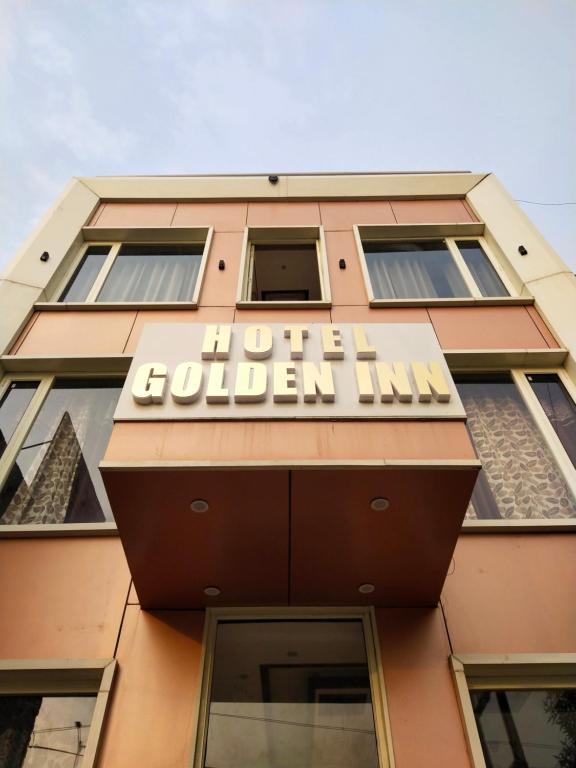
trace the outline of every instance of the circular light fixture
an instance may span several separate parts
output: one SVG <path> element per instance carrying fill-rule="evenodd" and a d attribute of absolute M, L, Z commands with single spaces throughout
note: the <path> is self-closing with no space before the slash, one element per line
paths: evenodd
<path fill-rule="evenodd" d="M 374 592 L 376 587 L 372 584 L 370 583 L 366 583 L 361 585 L 358 588 L 358 592 L 362 594 L 370 594 Z"/>
<path fill-rule="evenodd" d="M 209 510 L 209 506 L 208 502 L 202 499 L 195 499 L 190 505 L 190 509 L 194 512 L 199 514 L 203 514 Z"/>
<path fill-rule="evenodd" d="M 204 594 L 210 597 L 216 597 L 220 595 L 221 594 L 221 590 L 217 587 L 213 586 L 209 586 L 204 589 Z"/>
<path fill-rule="evenodd" d="M 383 511 L 388 509 L 390 505 L 390 501 L 386 498 L 382 497 L 376 497 L 371 500 L 370 505 L 371 509 L 375 511 Z"/>

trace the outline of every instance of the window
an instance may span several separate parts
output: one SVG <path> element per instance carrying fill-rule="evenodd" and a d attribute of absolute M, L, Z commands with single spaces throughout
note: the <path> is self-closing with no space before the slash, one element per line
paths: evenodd
<path fill-rule="evenodd" d="M 570 768 L 576 764 L 576 667 L 574 655 L 519 657 L 509 655 L 505 657 L 482 657 L 481 661 L 475 657 L 452 657 L 452 663 L 472 757 L 476 768 Z"/>
<path fill-rule="evenodd" d="M 364 262 L 371 303 L 394 300 L 422 300 L 500 298 L 510 295 L 500 268 L 489 256 L 486 246 L 479 239 L 459 238 L 412 239 L 408 240 L 390 239 L 372 239 L 369 235 L 369 227 L 362 227 L 362 236 L 357 232 L 357 240 Z"/>
<path fill-rule="evenodd" d="M 137 243 L 91 244 L 86 247 L 72 274 L 68 276 L 65 287 L 57 301 L 64 302 L 113 303 L 187 302 L 197 304 L 212 231 L 208 229 L 208 235 L 202 242 L 153 244 Z"/>
<path fill-rule="evenodd" d="M 328 285 L 326 260 L 321 227 L 265 230 L 251 228 L 247 231 L 241 287 L 237 304 L 263 307 L 290 306 L 328 306 L 330 299 Z"/>
<path fill-rule="evenodd" d="M 2 456 L 0 460 L 0 525 L 29 525 L 67 523 L 100 523 L 113 521 L 112 515 L 98 467 L 109 440 L 113 424 L 112 418 L 123 384 L 122 378 L 64 378 L 45 377 L 36 381 L 9 381 L 0 403 L 0 419 Z"/>
<path fill-rule="evenodd" d="M 60 668 L 61 662 L 27 662 L 15 661 L 0 662 L 0 765 L 12 768 L 42 768 L 48 765 L 60 768 L 90 768 L 94 765 L 105 707 L 114 673 L 115 661 L 100 660 L 71 662 L 65 667 Z"/>
<path fill-rule="evenodd" d="M 468 418 L 467 424 L 475 447 L 483 466 L 478 477 L 467 514 L 468 519 L 498 519 L 507 520 L 530 519 L 568 519 L 576 517 L 576 503 L 574 497 L 574 486 L 558 463 L 554 441 L 548 442 L 517 384 L 522 384 L 523 373 L 516 374 L 455 375 L 456 384 Z"/>
<path fill-rule="evenodd" d="M 210 661 L 211 679 L 204 712 L 205 744 L 199 744 L 196 764 L 208 768 L 251 768 L 255 766 L 308 765 L 316 768 L 353 765 L 357 768 L 378 768 L 381 745 L 377 737 L 374 662 L 368 650 L 371 640 L 366 635 L 366 622 L 357 617 L 288 619 L 288 618 L 221 619 L 213 623 L 214 647 Z"/>
<path fill-rule="evenodd" d="M 536 374 L 527 374 L 527 378 L 542 408 L 574 467 L 576 467 L 576 404 L 567 391 L 566 387 L 557 373 L 544 373 Z"/>

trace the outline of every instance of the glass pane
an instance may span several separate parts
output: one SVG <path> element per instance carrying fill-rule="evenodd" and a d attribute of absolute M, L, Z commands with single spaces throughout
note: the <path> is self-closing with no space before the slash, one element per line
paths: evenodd
<path fill-rule="evenodd" d="M 5 768 L 77 768 L 81 766 L 96 699 L 95 696 L 17 696 L 0 696 L 0 767 Z"/>
<path fill-rule="evenodd" d="M 112 418 L 123 383 L 121 379 L 85 380 L 60 379 L 55 381 L 18 455 L 16 462 L 0 495 L 0 524 L 36 524 L 102 522 L 113 519 L 98 467 L 107 446 L 113 425 Z"/>
<path fill-rule="evenodd" d="M 218 624 L 210 705 L 205 766 L 209 768 L 292 768 L 296 766 L 313 766 L 317 768 L 377 768 L 378 762 L 369 675 L 361 621 L 312 621 L 222 622 Z"/>
<path fill-rule="evenodd" d="M 4 452 L 6 446 L 29 404 L 38 386 L 38 382 L 26 381 L 21 382 L 11 382 L 0 403 L 0 457 Z"/>
<path fill-rule="evenodd" d="M 375 299 L 410 298 L 449 298 L 470 296 L 468 289 L 444 241 L 435 241 L 364 243 L 364 251 Z"/>
<path fill-rule="evenodd" d="M 508 296 L 509 294 L 504 285 L 478 241 L 468 240 L 463 240 L 456 243 L 482 295 L 486 297 L 493 297 Z"/>
<path fill-rule="evenodd" d="M 576 467 L 576 404 L 568 394 L 557 374 L 531 374 L 527 377 L 541 405 L 575 467 Z"/>
<path fill-rule="evenodd" d="M 483 466 L 466 517 L 491 519 L 568 518 L 576 516 L 576 503 L 553 456 L 511 378 L 505 375 L 480 377 L 455 376 L 457 387 L 468 417 L 467 425 Z"/>
<path fill-rule="evenodd" d="M 477 725 L 487 765 L 493 768 L 573 768 L 576 764 L 576 689 L 552 689 L 548 690 L 475 690 L 470 692 Z"/>
<path fill-rule="evenodd" d="M 71 280 L 61 297 L 59 301 L 76 302 L 81 302 L 85 301 L 103 265 L 110 250 L 110 246 L 90 246 L 86 251 L 82 260 Z"/>
<path fill-rule="evenodd" d="M 97 298 L 97 302 L 158 301 L 188 301 L 192 299 L 202 257 L 203 247 L 196 245 L 170 245 L 160 246 L 138 245 L 124 245 L 120 250 Z"/>

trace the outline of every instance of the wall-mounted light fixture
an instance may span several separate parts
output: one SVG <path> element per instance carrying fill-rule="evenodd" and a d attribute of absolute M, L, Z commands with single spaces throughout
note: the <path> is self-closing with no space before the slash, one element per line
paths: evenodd
<path fill-rule="evenodd" d="M 49 253 L 46 251 L 45 251 L 41 254 L 40 259 L 43 262 L 47 262 L 49 259 Z"/>
<path fill-rule="evenodd" d="M 268 178 L 269 183 L 270 183 L 273 185 L 277 184 L 279 180 L 279 177 L 276 175 L 269 175 Z"/>
<path fill-rule="evenodd" d="M 224 271 L 225 269 L 225 261 L 222 259 L 220 259 L 218 263 L 218 268 L 220 271 Z"/>
<path fill-rule="evenodd" d="M 521 244 L 518 248 L 518 251 L 520 255 L 524 256 L 528 254 L 528 252 L 526 248 L 522 245 Z"/>
<path fill-rule="evenodd" d="M 345 270 L 346 268 L 346 262 L 344 258 L 340 258 L 338 263 L 340 269 Z"/>

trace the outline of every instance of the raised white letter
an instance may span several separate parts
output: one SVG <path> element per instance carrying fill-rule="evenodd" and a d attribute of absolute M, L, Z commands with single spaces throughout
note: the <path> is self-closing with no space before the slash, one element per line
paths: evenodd
<path fill-rule="evenodd" d="M 250 359 L 256 360 L 268 358 L 272 353 L 273 339 L 271 330 L 268 326 L 258 325 L 248 327 L 245 332 L 244 341 L 244 348 L 246 356 Z"/>
<path fill-rule="evenodd" d="M 392 402 L 395 394 L 400 402 L 412 402 L 412 390 L 404 363 L 400 362 L 393 363 L 393 371 L 387 363 L 380 362 L 375 363 L 381 402 Z"/>
<path fill-rule="evenodd" d="M 201 388 L 203 372 L 201 363 L 188 361 L 181 363 L 176 367 L 172 376 L 171 385 L 170 389 L 172 398 L 175 402 L 184 404 L 192 402 L 198 398 Z"/>
<path fill-rule="evenodd" d="M 210 368 L 206 396 L 206 402 L 211 404 L 222 403 L 228 403 L 229 399 L 229 394 L 228 389 L 224 387 L 225 367 L 224 363 L 211 363 Z"/>
<path fill-rule="evenodd" d="M 327 362 L 319 362 L 319 371 L 314 363 L 308 362 L 303 362 L 302 365 L 304 400 L 306 402 L 317 402 L 317 394 L 320 394 L 322 402 L 334 402 L 335 398 L 335 393 L 331 363 Z"/>
<path fill-rule="evenodd" d="M 303 358 L 303 339 L 308 338 L 309 332 L 308 327 L 304 325 L 292 325 L 284 327 L 284 337 L 290 340 L 290 356 L 292 360 L 299 360 Z"/>
<path fill-rule="evenodd" d="M 369 346 L 364 327 L 358 326 L 353 326 L 353 333 L 356 350 L 356 358 L 359 360 L 368 360 L 376 358 L 376 348 Z"/>
<path fill-rule="evenodd" d="M 332 326 L 323 326 L 321 329 L 323 352 L 323 357 L 325 360 L 340 359 L 344 359 L 344 352 L 342 346 L 342 342 L 340 330 L 336 327 Z"/>
<path fill-rule="evenodd" d="M 237 366 L 234 398 L 235 402 L 244 403 L 260 402 L 265 400 L 267 385 L 267 371 L 265 363 L 250 363 L 240 362 Z"/>
<path fill-rule="evenodd" d="M 167 380 L 167 366 L 162 363 L 148 363 L 140 366 L 136 372 L 132 385 L 132 395 L 134 400 L 139 404 L 146 405 L 152 403 L 162 403 L 164 399 L 164 393 Z"/>
<path fill-rule="evenodd" d="M 273 396 L 274 402 L 297 402 L 297 396 L 295 372 L 295 366 L 290 362 L 277 362 L 273 364 L 274 368 Z"/>
<path fill-rule="evenodd" d="M 201 354 L 202 360 L 227 360 L 229 357 L 231 338 L 231 327 L 228 325 L 207 325 L 205 331 Z"/>
<path fill-rule="evenodd" d="M 418 392 L 418 398 L 419 402 L 430 402 L 432 399 L 432 393 L 438 402 L 450 402 L 450 390 L 445 378 L 441 367 L 439 363 L 435 362 L 430 363 L 429 366 L 421 362 L 412 362 L 412 369 Z"/>

